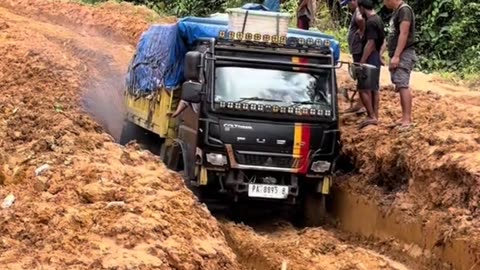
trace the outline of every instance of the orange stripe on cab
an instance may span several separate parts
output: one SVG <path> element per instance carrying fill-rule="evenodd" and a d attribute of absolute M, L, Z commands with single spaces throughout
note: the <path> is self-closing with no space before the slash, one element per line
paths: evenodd
<path fill-rule="evenodd" d="M 294 137 L 293 152 L 293 156 L 296 158 L 300 158 L 302 146 L 302 124 L 298 123 L 295 124 L 294 133 Z"/>

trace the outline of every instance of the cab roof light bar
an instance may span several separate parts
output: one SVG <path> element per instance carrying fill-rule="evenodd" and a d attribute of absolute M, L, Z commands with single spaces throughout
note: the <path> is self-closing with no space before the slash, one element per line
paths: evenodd
<path fill-rule="evenodd" d="M 247 44 L 258 45 L 267 45 L 277 47 L 281 47 L 295 49 L 306 49 L 310 48 L 315 49 L 330 49 L 330 40 L 326 39 L 301 38 L 281 36 L 275 35 L 270 35 L 266 34 L 262 35 L 258 33 L 250 33 L 236 32 L 230 31 L 228 32 L 224 31 L 220 31 L 218 36 L 218 40 L 223 41 L 235 42 L 239 42 Z"/>
<path fill-rule="evenodd" d="M 260 52 L 258 48 L 243 47 L 239 47 L 229 46 L 221 44 L 217 44 L 215 47 L 216 51 L 225 51 L 246 52 L 257 53 L 261 52 L 263 54 L 275 55 L 279 55 L 295 57 L 315 58 L 318 59 L 331 59 L 331 62 L 333 62 L 332 53 L 331 49 L 329 48 L 322 49 L 319 54 L 318 51 L 313 52 L 309 51 L 303 52 L 294 52 L 278 50 L 261 50 Z"/>
<path fill-rule="evenodd" d="M 335 69 L 340 67 L 332 64 L 330 65 L 321 64 L 303 63 L 299 63 L 282 61 L 274 60 L 262 59 L 254 58 L 238 57 L 224 56 L 220 56 L 216 55 L 216 56 L 206 58 L 207 60 L 222 61 L 239 62 L 257 64 L 264 64 L 285 66 L 292 67 L 308 68 L 315 69 Z"/>

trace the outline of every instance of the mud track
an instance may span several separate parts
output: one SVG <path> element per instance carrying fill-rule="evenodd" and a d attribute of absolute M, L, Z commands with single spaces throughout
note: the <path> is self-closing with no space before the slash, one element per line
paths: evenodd
<path fill-rule="evenodd" d="M 387 129 L 361 131 L 359 137 L 354 125 L 360 118 L 343 117 L 345 151 L 360 170 L 340 179 L 334 212 L 339 221 L 324 228 L 308 229 L 294 228 L 291 224 L 263 217 L 245 225 L 223 220 L 217 221 L 204 206 L 199 203 L 177 174 L 167 170 L 157 157 L 133 144 L 123 147 L 115 143 L 120 131 L 122 117 L 121 94 L 123 78 L 138 38 L 151 22 L 169 22 L 170 18 L 159 18 L 147 10 L 129 5 L 109 4 L 92 7 L 66 2 L 42 0 L 5 0 L 0 3 L 0 178 L 0 202 L 11 193 L 16 197 L 12 206 L 0 210 L 0 264 L 7 269 L 279 269 L 447 269 L 477 269 L 478 242 L 476 236 L 478 205 L 478 167 L 474 158 L 478 149 L 478 122 L 474 116 L 480 104 L 478 94 L 467 90 L 445 87 L 435 93 L 421 93 L 415 103 L 422 129 L 406 135 L 388 133 Z M 382 98 L 382 119 L 392 119 L 398 112 L 393 93 L 387 92 Z M 420 86 L 427 90 L 443 85 L 421 77 L 428 85 Z M 468 235 L 471 242 L 455 246 L 455 240 Z M 352 87 L 343 70 L 342 87 Z M 47 163 L 50 167 L 37 174 L 36 169 Z M 415 226 L 411 234 L 406 228 L 400 228 L 403 224 Z M 411 147 L 404 147 L 409 140 L 418 143 Z M 380 143 L 374 150 L 372 141 Z M 456 108 L 450 115 L 447 108 Z"/>

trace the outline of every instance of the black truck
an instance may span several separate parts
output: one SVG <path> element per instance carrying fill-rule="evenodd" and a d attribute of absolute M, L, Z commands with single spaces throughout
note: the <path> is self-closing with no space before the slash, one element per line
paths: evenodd
<path fill-rule="evenodd" d="M 165 143 L 161 155 L 166 165 L 173 170 L 181 171 L 186 180 L 200 190 L 207 189 L 226 194 L 235 202 L 245 200 L 267 200 L 302 206 L 306 225 L 313 226 L 323 223 L 326 215 L 326 197 L 329 193 L 340 147 L 340 137 L 338 113 L 336 70 L 337 66 L 328 40 L 278 37 L 221 32 L 218 38 L 199 39 L 194 49 L 185 55 L 185 79 L 181 91 L 181 99 L 191 105 L 182 115 L 177 127 L 176 136 L 171 143 Z"/>

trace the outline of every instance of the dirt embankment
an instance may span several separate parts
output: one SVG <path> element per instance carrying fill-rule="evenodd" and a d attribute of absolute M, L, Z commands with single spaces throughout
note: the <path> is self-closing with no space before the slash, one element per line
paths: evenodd
<path fill-rule="evenodd" d="M 465 209 L 460 211 L 476 217 L 480 210 L 480 120 L 477 116 L 480 111 L 480 93 L 461 89 L 456 92 L 454 86 L 444 90 L 440 85 L 435 91 L 425 87 L 426 82 L 412 80 L 414 99 L 413 115 L 414 119 L 414 127 L 407 131 L 399 131 L 387 126 L 401 119 L 401 111 L 398 95 L 385 86 L 382 90 L 380 105 L 380 126 L 358 130 L 356 125 L 361 118 L 356 116 L 342 116 L 342 137 L 344 153 L 352 158 L 361 177 L 355 181 L 347 181 L 346 185 L 369 188 L 379 187 L 388 194 L 397 194 L 397 199 L 401 198 L 408 200 L 409 206 L 415 213 L 415 209 L 444 210 L 451 208 Z M 343 86 L 353 88 L 352 84 L 347 82 Z M 392 197 L 387 197 L 391 202 Z"/>
<path fill-rule="evenodd" d="M 239 269 L 239 263 L 226 241 L 233 243 L 240 259 L 251 269 L 279 269 L 283 262 L 291 269 L 399 269 L 403 267 L 375 253 L 340 240 L 334 233 L 319 229 L 297 230 L 289 225 L 256 232 L 246 227 L 227 223 L 220 225 L 227 234 L 227 241 L 216 220 L 196 200 L 177 175 L 167 171 L 157 158 L 133 145 L 123 149 L 105 132 L 105 128 L 115 136 L 122 109 L 118 89 L 122 87 L 123 76 L 138 37 L 156 17 L 148 11 L 130 5 L 106 4 L 94 8 L 61 1 L 35 0 L 5 0 L 0 3 L 0 140 L 0 201 L 10 194 L 16 196 L 13 205 L 0 211 L 0 263 L 8 268 L 86 268 L 203 269 Z M 440 249 L 450 238 L 467 237 L 474 238 L 478 223 L 480 191 L 479 169 L 480 121 L 477 117 L 480 105 L 480 95 L 455 88 L 432 89 L 435 83 L 421 84 L 414 79 L 414 88 L 432 92 L 415 92 L 414 108 L 415 128 L 406 132 L 391 130 L 383 125 L 395 121 L 400 115 L 398 95 L 383 90 L 381 104 L 381 126 L 360 131 L 356 130 L 357 117 L 342 117 L 344 152 L 351 157 L 359 171 L 339 182 L 345 190 L 360 193 L 383 207 L 386 213 L 396 208 L 428 224 L 434 217 L 444 232 L 435 236 Z M 85 109 L 96 114 L 104 129 L 83 111 L 81 103 L 86 105 Z M 339 77 L 344 87 L 353 87 L 344 70 Z M 41 173 L 34 171 L 46 163 L 50 167 Z M 405 218 L 397 223 L 409 223 Z"/>
<path fill-rule="evenodd" d="M 350 157 L 357 170 L 340 178 L 338 184 L 343 193 L 355 194 L 364 201 L 378 206 L 383 212 L 383 216 L 373 219 L 372 212 L 364 212 L 372 221 L 359 222 L 364 226 L 349 225 L 354 231 L 362 232 L 367 236 L 377 235 L 384 239 L 391 237 L 402 237 L 408 244 L 413 243 L 418 244 L 420 249 L 430 254 L 428 261 L 433 262 L 439 259 L 454 263 L 458 269 L 475 269 L 480 259 L 480 121 L 478 117 L 480 110 L 480 92 L 460 87 L 447 86 L 441 83 L 437 85 L 430 75 L 414 74 L 412 78 L 414 127 L 406 131 L 400 131 L 387 126 L 401 119 L 401 111 L 398 93 L 394 93 L 388 85 L 388 73 L 384 72 L 383 77 L 380 106 L 380 126 L 358 130 L 357 125 L 362 118 L 354 115 L 342 116 L 342 138 L 344 154 Z M 344 72 L 341 77 L 343 87 L 352 89 L 354 85 Z M 346 108 L 347 104 L 342 103 L 342 108 Z M 351 216 L 360 217 L 357 213 Z M 452 247 L 453 251 L 445 252 Z M 388 230 L 391 235 L 385 235 Z"/>
<path fill-rule="evenodd" d="M 94 21 L 106 22 L 114 30 L 123 21 L 125 35 L 133 37 L 146 27 L 146 23 L 137 23 L 128 16 L 106 6 L 98 10 L 74 4 L 45 1 L 2 1 L 1 6 L 14 5 L 9 10 L 0 8 L 0 135 L 0 203 L 11 193 L 14 197 L 13 204 L 0 209 L 0 263 L 4 269 L 102 269 L 238 269 L 239 266 L 216 221 L 205 207 L 199 204 L 178 175 L 167 171 L 158 158 L 133 146 L 122 148 L 90 117 L 80 107 L 82 90 L 97 86 L 105 79 L 122 79 L 133 49 L 128 41 L 113 40 L 84 31 L 79 27 L 71 28 L 32 19 L 24 15 L 39 16 L 46 20 L 59 13 L 65 14 L 72 23 Z M 115 109 L 106 102 L 104 106 Z M 91 19 L 89 14 L 97 14 Z"/>

